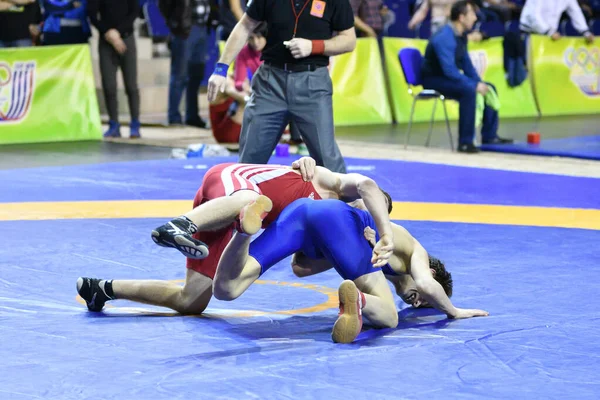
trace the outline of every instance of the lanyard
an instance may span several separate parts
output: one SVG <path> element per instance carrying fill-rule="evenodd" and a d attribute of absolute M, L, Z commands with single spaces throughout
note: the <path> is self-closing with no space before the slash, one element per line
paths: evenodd
<path fill-rule="evenodd" d="M 294 5 L 294 0 L 290 0 L 290 1 L 295 18 L 295 23 L 294 27 L 293 36 L 292 38 L 295 38 L 298 24 L 299 18 L 302 14 L 304 10 L 308 4 L 310 0 L 306 0 L 304 5 L 298 14 L 297 12 L 296 14 L 296 9 Z"/>

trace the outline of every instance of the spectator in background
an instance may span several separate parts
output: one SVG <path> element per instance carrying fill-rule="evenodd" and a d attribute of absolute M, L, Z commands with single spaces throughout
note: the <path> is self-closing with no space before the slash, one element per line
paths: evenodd
<path fill-rule="evenodd" d="M 61 1 L 49 0 L 41 0 L 43 20 L 43 26 L 42 31 L 43 35 L 42 44 L 47 45 L 80 44 L 87 43 L 91 35 L 91 31 L 87 16 L 87 0 L 65 0 Z"/>
<path fill-rule="evenodd" d="M 251 78 L 262 63 L 260 59 L 262 51 L 266 44 L 267 27 L 266 23 L 260 23 L 249 37 L 248 42 L 242 49 L 236 59 L 234 77 L 228 76 L 224 92 L 219 92 L 216 99 L 210 103 L 209 109 L 212 129 L 215 140 L 220 143 L 239 143 L 241 128 L 245 106 L 251 93 L 250 84 Z"/>
<path fill-rule="evenodd" d="M 350 0 L 350 2 L 354 15 L 355 26 L 359 37 L 369 37 L 378 38 L 382 35 L 384 24 L 384 15 L 387 9 L 382 0 Z"/>
<path fill-rule="evenodd" d="M 510 0 L 475 0 L 474 2 L 479 8 L 480 19 L 482 22 L 495 21 L 505 23 L 509 21 L 514 17 L 518 16 L 522 8 Z"/>
<path fill-rule="evenodd" d="M 169 125 L 179 125 L 183 123 L 179 108 L 184 90 L 186 94 L 186 103 L 185 124 L 201 128 L 207 128 L 207 123 L 199 116 L 199 109 L 198 98 L 200 86 L 203 80 L 207 53 L 208 28 L 207 23 L 210 12 L 210 5 L 209 0 L 191 0 L 192 13 L 192 25 L 188 36 L 182 35 L 172 35 L 170 44 L 171 56 L 171 73 L 169 86 L 168 113 L 168 119 Z"/>
<path fill-rule="evenodd" d="M 425 20 L 430 10 L 431 10 L 431 32 L 433 36 L 436 32 L 447 23 L 451 8 L 456 1 L 457 0 L 422 0 L 421 5 L 414 14 L 408 24 L 409 29 L 413 30 Z"/>
<path fill-rule="evenodd" d="M 139 13 L 139 7 L 138 0 L 88 0 L 88 15 L 92 24 L 98 29 L 100 36 L 98 48 L 103 91 L 110 119 L 109 128 L 105 133 L 103 137 L 121 137 L 120 129 L 117 94 L 117 69 L 121 69 L 128 99 L 131 118 L 130 129 L 130 138 L 140 138 L 140 123 L 139 119 L 140 103 L 137 79 L 137 55 L 133 24 Z"/>
<path fill-rule="evenodd" d="M 248 42 L 242 49 L 236 58 L 234 74 L 235 87 L 238 91 L 242 91 L 249 96 L 250 92 L 250 82 L 252 77 L 256 72 L 258 68 L 262 63 L 261 58 L 262 51 L 266 45 L 267 29 L 267 23 L 260 23 L 249 37 Z"/>
<path fill-rule="evenodd" d="M 234 81 L 232 77 L 228 75 L 226 84 L 223 92 L 218 92 L 216 97 L 209 105 L 209 110 L 211 126 L 214 138 L 218 143 L 233 144 L 239 143 L 239 140 L 245 105 L 248 100 L 248 96 L 247 92 L 237 90 Z"/>
<path fill-rule="evenodd" d="M 220 8 L 219 7 L 220 16 L 219 40 L 226 41 L 237 23 L 242 17 L 246 9 L 247 0 L 219 0 Z"/>
<path fill-rule="evenodd" d="M 38 26 L 41 20 L 39 4 L 34 0 L 0 0 L 0 48 L 19 47 L 24 47 L 33 46 L 32 38 L 39 34 Z"/>
<path fill-rule="evenodd" d="M 459 138 L 458 151 L 466 153 L 476 153 L 480 150 L 474 145 L 476 118 L 476 106 L 477 94 L 486 95 L 490 89 L 487 83 L 482 82 L 469 57 L 465 32 L 469 31 L 477 19 L 472 2 L 467 0 L 459 0 L 451 8 L 451 23 L 441 28 L 436 34 L 432 36 L 427 46 L 421 70 L 423 84 L 423 88 L 436 90 L 448 98 L 459 100 Z M 497 144 L 512 143 L 512 139 L 502 139 L 497 136 L 499 122 L 498 113 L 487 105 L 483 112 L 482 143 L 487 144 Z"/>
<path fill-rule="evenodd" d="M 413 30 L 426 19 L 426 18 L 430 9 L 431 11 L 431 35 L 435 34 L 438 30 L 449 22 L 450 11 L 452 6 L 457 0 L 422 0 L 421 6 L 419 8 L 415 13 L 409 22 L 408 27 L 409 29 Z M 467 32 L 467 39 L 472 42 L 480 42 L 484 37 L 481 32 L 477 31 Z"/>
<path fill-rule="evenodd" d="M 577 0 L 555 0 L 551 1 L 543 0 L 527 0 L 521 14 L 520 21 L 520 30 L 527 33 L 532 33 L 550 36 L 554 40 L 560 39 L 559 26 L 562 13 L 567 12 L 575 29 L 583 35 L 588 43 L 594 42 L 594 37 L 590 30 Z"/>

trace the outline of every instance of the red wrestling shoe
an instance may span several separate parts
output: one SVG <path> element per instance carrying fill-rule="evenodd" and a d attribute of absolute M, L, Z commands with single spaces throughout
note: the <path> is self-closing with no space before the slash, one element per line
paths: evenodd
<path fill-rule="evenodd" d="M 359 291 L 353 281 L 349 280 L 343 281 L 338 290 L 340 311 L 339 316 L 333 327 L 332 334 L 332 340 L 337 343 L 351 343 L 358 335 L 361 331 L 363 323 L 362 316 L 362 309 L 365 304 L 365 298 L 363 293 Z"/>
<path fill-rule="evenodd" d="M 272 201 L 267 197 L 261 194 L 256 200 L 243 207 L 237 220 L 235 226 L 237 231 L 248 235 L 252 235 L 258 232 L 262 226 L 262 222 L 264 219 L 273 208 Z"/>

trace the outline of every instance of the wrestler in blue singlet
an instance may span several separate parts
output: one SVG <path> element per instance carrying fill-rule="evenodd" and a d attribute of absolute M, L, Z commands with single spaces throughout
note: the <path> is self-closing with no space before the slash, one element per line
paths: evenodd
<path fill-rule="evenodd" d="M 307 198 L 303 198 L 294 201 L 284 209 L 275 221 L 255 240 L 250 245 L 249 254 L 257 260 L 261 266 L 261 275 L 278 262 L 298 251 L 302 251 L 307 256 L 314 259 L 325 258 L 331 263 L 342 278 L 354 280 L 361 276 L 382 270 L 373 266 L 371 262 L 372 248 L 364 236 L 364 229 L 368 226 L 376 231 L 375 223 L 371 215 L 366 211 L 354 208 L 339 200 L 314 200 Z"/>

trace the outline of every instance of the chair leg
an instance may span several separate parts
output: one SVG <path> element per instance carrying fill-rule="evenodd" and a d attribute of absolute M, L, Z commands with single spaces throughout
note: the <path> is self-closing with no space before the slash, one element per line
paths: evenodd
<path fill-rule="evenodd" d="M 413 100 L 413 105 L 412 103 L 411 111 L 408 124 L 407 131 L 405 139 L 405 149 L 407 148 L 409 141 L 412 123 L 414 114 L 415 106 L 417 101 L 417 97 L 416 96 Z"/>
<path fill-rule="evenodd" d="M 445 101 L 445 99 L 441 99 L 442 103 L 444 112 L 446 125 L 450 143 L 451 150 L 454 151 L 453 138 L 451 128 L 449 122 L 446 106 Z"/>
<path fill-rule="evenodd" d="M 430 121 L 430 125 L 428 134 L 425 146 L 428 147 L 429 147 L 430 143 L 430 141 L 433 129 L 433 125 L 434 121 L 436 108 L 438 100 L 438 98 L 435 98 L 432 112 Z"/>

